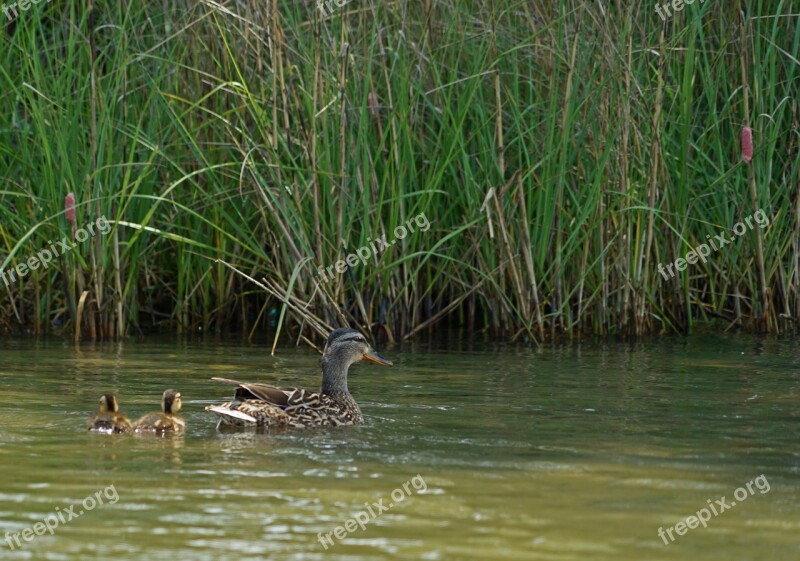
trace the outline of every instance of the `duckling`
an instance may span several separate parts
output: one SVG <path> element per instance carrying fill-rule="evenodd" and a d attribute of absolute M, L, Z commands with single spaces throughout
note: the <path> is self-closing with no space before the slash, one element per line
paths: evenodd
<path fill-rule="evenodd" d="M 219 417 L 217 428 L 223 427 L 302 428 L 328 426 L 356 425 L 363 424 L 365 420 L 358 405 L 348 390 L 347 380 L 349 367 L 362 360 L 384 366 L 392 366 L 391 362 L 377 355 L 362 334 L 352 328 L 341 328 L 333 331 L 329 336 L 323 352 L 322 363 L 322 384 L 319 392 L 312 392 L 304 389 L 275 387 L 267 384 L 243 382 L 221 378 L 212 379 L 237 386 L 232 401 L 205 408 Z"/>
<path fill-rule="evenodd" d="M 138 433 L 145 432 L 153 432 L 158 434 L 162 434 L 170 432 L 182 432 L 185 428 L 185 422 L 182 418 L 177 416 L 182 406 L 180 393 L 172 389 L 168 389 L 163 393 L 162 400 L 162 412 L 147 414 L 136 421 L 133 426 L 133 430 Z"/>
<path fill-rule="evenodd" d="M 89 431 L 109 434 L 129 432 L 132 428 L 130 420 L 119 412 L 118 402 L 114 394 L 106 393 L 101 396 L 100 401 L 100 412 L 94 415 L 89 419 L 88 426 Z"/>

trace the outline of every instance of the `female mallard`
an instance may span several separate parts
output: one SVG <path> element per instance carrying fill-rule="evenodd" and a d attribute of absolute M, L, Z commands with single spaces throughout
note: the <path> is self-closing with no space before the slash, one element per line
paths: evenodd
<path fill-rule="evenodd" d="M 122 433 L 127 432 L 131 430 L 131 421 L 124 415 L 120 414 L 117 399 L 113 394 L 108 393 L 102 395 L 100 399 L 100 412 L 94 415 L 89 419 L 88 430 L 107 434 Z"/>
<path fill-rule="evenodd" d="M 152 432 L 162 434 L 169 432 L 179 432 L 183 431 L 185 427 L 185 423 L 183 419 L 177 415 L 182 406 L 180 393 L 172 389 L 168 389 L 163 393 L 162 400 L 162 412 L 156 412 L 145 415 L 136 421 L 133 426 L 134 432 Z"/>
<path fill-rule="evenodd" d="M 332 332 L 328 338 L 322 355 L 322 384 L 319 394 L 304 389 L 281 388 L 259 383 L 248 383 L 220 378 L 211 379 L 237 385 L 233 401 L 205 408 L 219 416 L 218 428 L 224 425 L 231 426 L 287 427 L 300 428 L 323 426 L 358 425 L 365 421 L 359 407 L 348 390 L 347 379 L 349 366 L 361 360 L 392 367 L 392 363 L 378 356 L 359 332 L 349 328 L 340 328 Z"/>

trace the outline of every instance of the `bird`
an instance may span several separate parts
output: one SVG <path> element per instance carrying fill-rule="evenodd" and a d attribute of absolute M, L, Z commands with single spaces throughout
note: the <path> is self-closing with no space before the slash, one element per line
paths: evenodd
<path fill-rule="evenodd" d="M 219 405 L 210 405 L 205 408 L 219 417 L 217 427 L 303 428 L 329 426 L 359 425 L 364 423 L 363 414 L 348 389 L 347 379 L 349 366 L 362 360 L 385 366 L 394 366 L 391 362 L 377 355 L 363 335 L 355 329 L 339 328 L 330 333 L 323 351 L 322 363 L 322 384 L 319 392 L 295 388 L 283 388 L 261 383 L 253 383 L 216 377 L 211 380 L 237 385 L 233 400 Z"/>
<path fill-rule="evenodd" d="M 160 434 L 176 432 L 182 432 L 185 428 L 185 422 L 182 418 L 177 416 L 182 406 L 180 393 L 173 389 L 167 389 L 162 396 L 162 411 L 148 414 L 143 416 L 136 421 L 133 426 L 134 433 L 155 433 Z"/>
<path fill-rule="evenodd" d="M 119 412 L 119 408 L 117 400 L 114 394 L 106 393 L 101 396 L 100 401 L 100 412 L 94 415 L 89 419 L 88 426 L 88 431 L 110 434 L 129 432 L 132 428 L 130 420 L 124 415 Z"/>

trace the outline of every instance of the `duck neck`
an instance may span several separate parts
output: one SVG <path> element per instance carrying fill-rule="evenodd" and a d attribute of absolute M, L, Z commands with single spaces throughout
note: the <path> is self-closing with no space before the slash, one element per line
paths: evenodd
<path fill-rule="evenodd" d="M 338 361 L 330 357 L 323 357 L 322 362 L 323 377 L 321 389 L 321 393 L 336 398 L 348 398 L 352 399 L 348 389 L 347 380 L 349 365 L 343 362 Z"/>

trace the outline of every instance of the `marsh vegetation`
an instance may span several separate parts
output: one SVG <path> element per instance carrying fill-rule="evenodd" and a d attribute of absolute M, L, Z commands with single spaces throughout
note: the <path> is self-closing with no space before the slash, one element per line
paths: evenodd
<path fill-rule="evenodd" d="M 0 268 L 13 270 L 49 244 L 104 216 L 110 233 L 93 237 L 16 283 L 0 283 L 0 330 L 41 332 L 62 331 L 87 338 L 114 338 L 156 329 L 178 332 L 247 331 L 280 326 L 293 331 L 345 322 L 397 340 L 437 326 L 458 325 L 508 339 L 685 331 L 708 320 L 759 331 L 794 332 L 800 312 L 800 231 L 798 99 L 800 29 L 790 1 L 697 2 L 663 22 L 650 2 L 522 1 L 352 2 L 328 14 L 309 2 L 197 2 L 98 0 L 89 5 L 75 0 L 52 0 L 20 14 L 2 32 L 0 88 Z M 759 209 L 769 217 L 769 227 L 744 234 L 706 260 L 664 280 L 657 266 L 675 261 Z M 315 275 L 423 212 L 430 222 L 364 263 L 320 284 Z M 752 128 L 752 162 L 742 161 L 742 127 Z M 68 221 L 64 197 L 74 192 L 76 221 Z M 262 282 L 260 288 L 231 268 Z"/>

